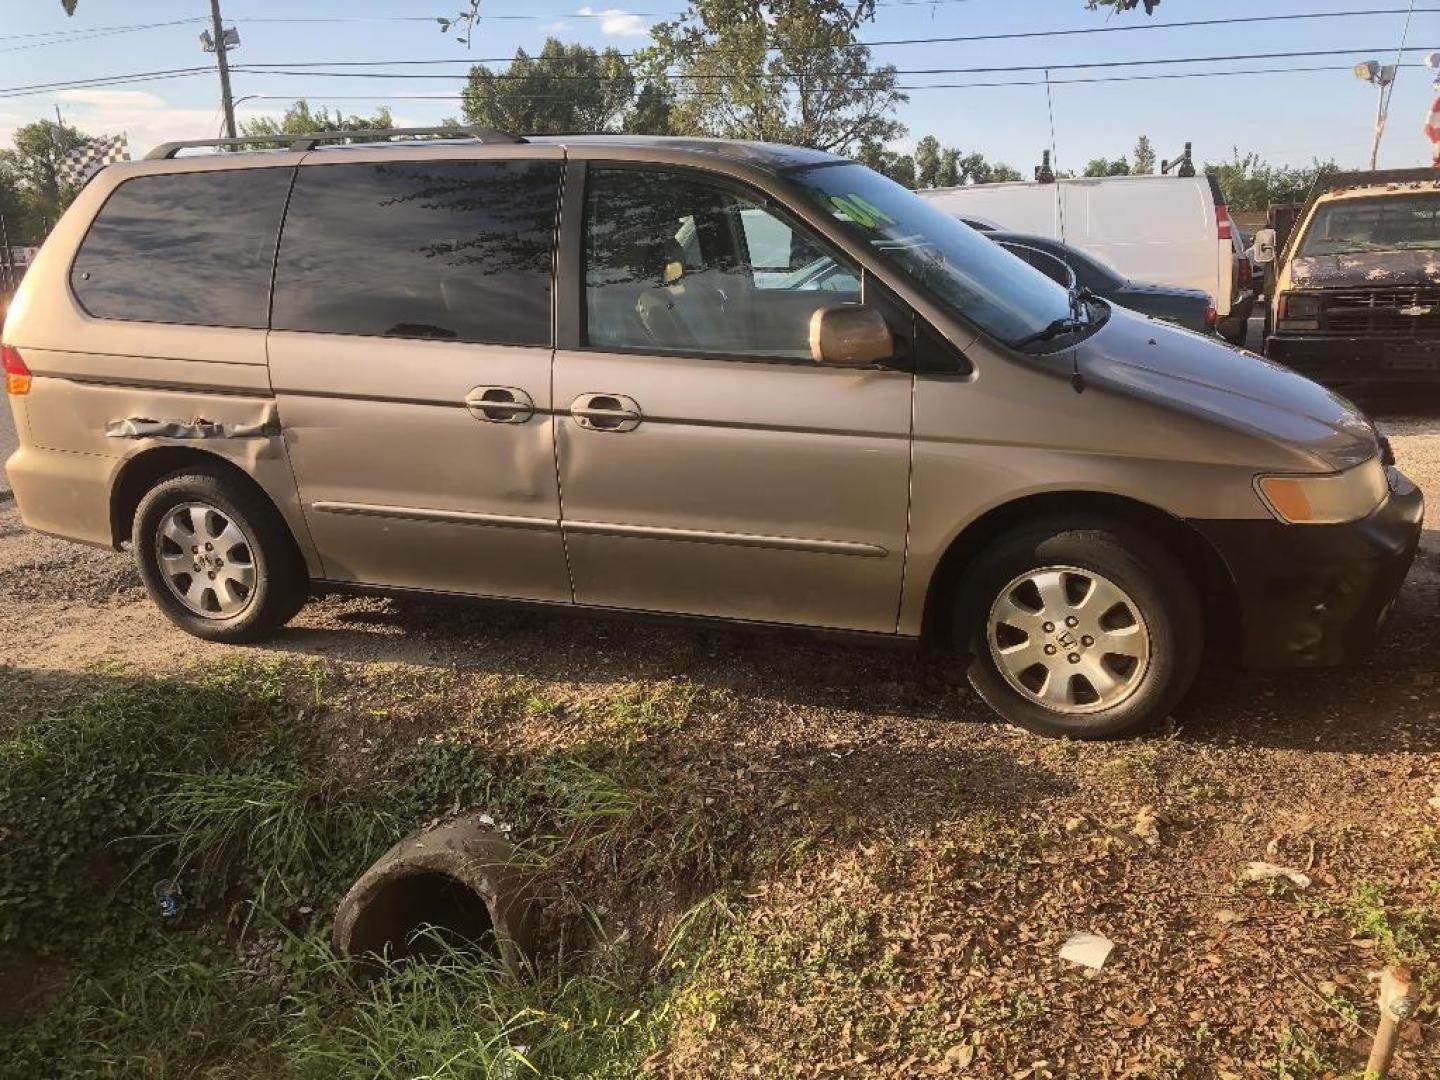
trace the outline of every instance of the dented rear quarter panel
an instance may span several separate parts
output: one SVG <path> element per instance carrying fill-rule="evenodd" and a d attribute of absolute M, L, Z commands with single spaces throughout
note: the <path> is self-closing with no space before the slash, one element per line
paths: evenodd
<path fill-rule="evenodd" d="M 312 573 L 323 570 L 308 533 L 282 439 L 267 364 L 267 330 L 179 325 L 92 318 L 80 305 L 70 286 L 70 268 L 91 222 L 107 198 L 122 182 L 136 176 L 234 167 L 221 154 L 213 160 L 145 161 L 107 167 L 84 189 L 54 229 L 16 294 L 5 321 L 5 341 L 19 349 L 34 377 L 31 392 L 16 411 L 21 446 L 9 467 L 23 519 L 35 529 L 90 543 L 120 543 L 110 528 L 110 495 L 126 468 L 159 447 L 182 447 L 235 465 L 261 486 L 288 522 Z M 151 420 L 189 427 L 199 422 L 267 431 L 242 437 L 107 437 L 107 427 L 123 420 Z M 252 167 L 292 168 L 304 155 L 284 152 L 266 155 Z"/>

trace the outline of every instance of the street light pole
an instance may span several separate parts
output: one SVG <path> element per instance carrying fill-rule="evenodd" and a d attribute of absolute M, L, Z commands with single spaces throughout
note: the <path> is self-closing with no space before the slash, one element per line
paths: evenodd
<path fill-rule="evenodd" d="M 1369 167 L 1372 172 L 1377 168 L 1378 154 L 1387 116 L 1387 87 L 1393 86 L 1393 75 L 1391 81 L 1387 83 L 1377 79 L 1376 83 L 1377 91 L 1377 103 L 1371 154 Z"/>
<path fill-rule="evenodd" d="M 210 0 L 210 4 L 216 55 L 221 87 L 222 101 L 227 136 L 232 139 L 238 137 L 235 120 L 225 39 L 219 0 Z"/>

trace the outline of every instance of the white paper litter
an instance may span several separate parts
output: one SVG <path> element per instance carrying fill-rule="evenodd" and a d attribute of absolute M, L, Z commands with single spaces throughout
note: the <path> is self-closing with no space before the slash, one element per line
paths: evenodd
<path fill-rule="evenodd" d="M 1058 954 L 1060 959 L 1081 965 L 1098 971 L 1102 968 L 1115 943 L 1104 936 L 1087 932 L 1075 932 L 1063 945 Z"/>
<path fill-rule="evenodd" d="M 1244 881 L 1264 881 L 1285 878 L 1301 890 L 1308 889 L 1312 882 L 1308 875 L 1295 869 L 1263 861 L 1253 861 L 1248 863 L 1242 875 Z"/>

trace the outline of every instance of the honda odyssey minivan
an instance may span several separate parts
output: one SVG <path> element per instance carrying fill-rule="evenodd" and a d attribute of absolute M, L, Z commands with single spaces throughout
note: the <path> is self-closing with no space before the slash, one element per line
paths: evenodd
<path fill-rule="evenodd" d="M 22 444 L 7 466 L 23 519 L 36 530 L 109 547 L 131 546 L 150 597 L 179 627 L 211 641 L 251 641 L 278 631 L 313 593 L 340 590 L 441 594 L 715 618 L 940 642 L 964 659 L 973 686 L 1002 717 L 1041 734 L 1111 736 L 1165 717 L 1190 687 L 1207 647 L 1261 665 L 1326 665 L 1363 656 L 1382 626 L 1416 549 L 1423 503 L 1367 420 L 1341 398 L 1270 362 L 1062 287 L 933 205 L 857 163 L 806 149 L 735 142 L 614 136 L 530 138 L 453 130 L 444 138 L 365 144 L 355 134 L 301 137 L 284 149 L 182 156 L 178 144 L 98 173 L 58 224 L 24 283 L 4 325 L 4 370 Z"/>

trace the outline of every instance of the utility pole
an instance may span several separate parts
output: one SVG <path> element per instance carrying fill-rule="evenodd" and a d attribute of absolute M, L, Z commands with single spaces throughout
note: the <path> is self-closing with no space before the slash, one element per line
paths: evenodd
<path fill-rule="evenodd" d="M 222 101 L 227 136 L 233 139 L 237 136 L 227 54 L 227 43 L 221 15 L 219 0 L 210 0 L 214 40 L 214 50 L 216 54 L 221 87 Z"/>

